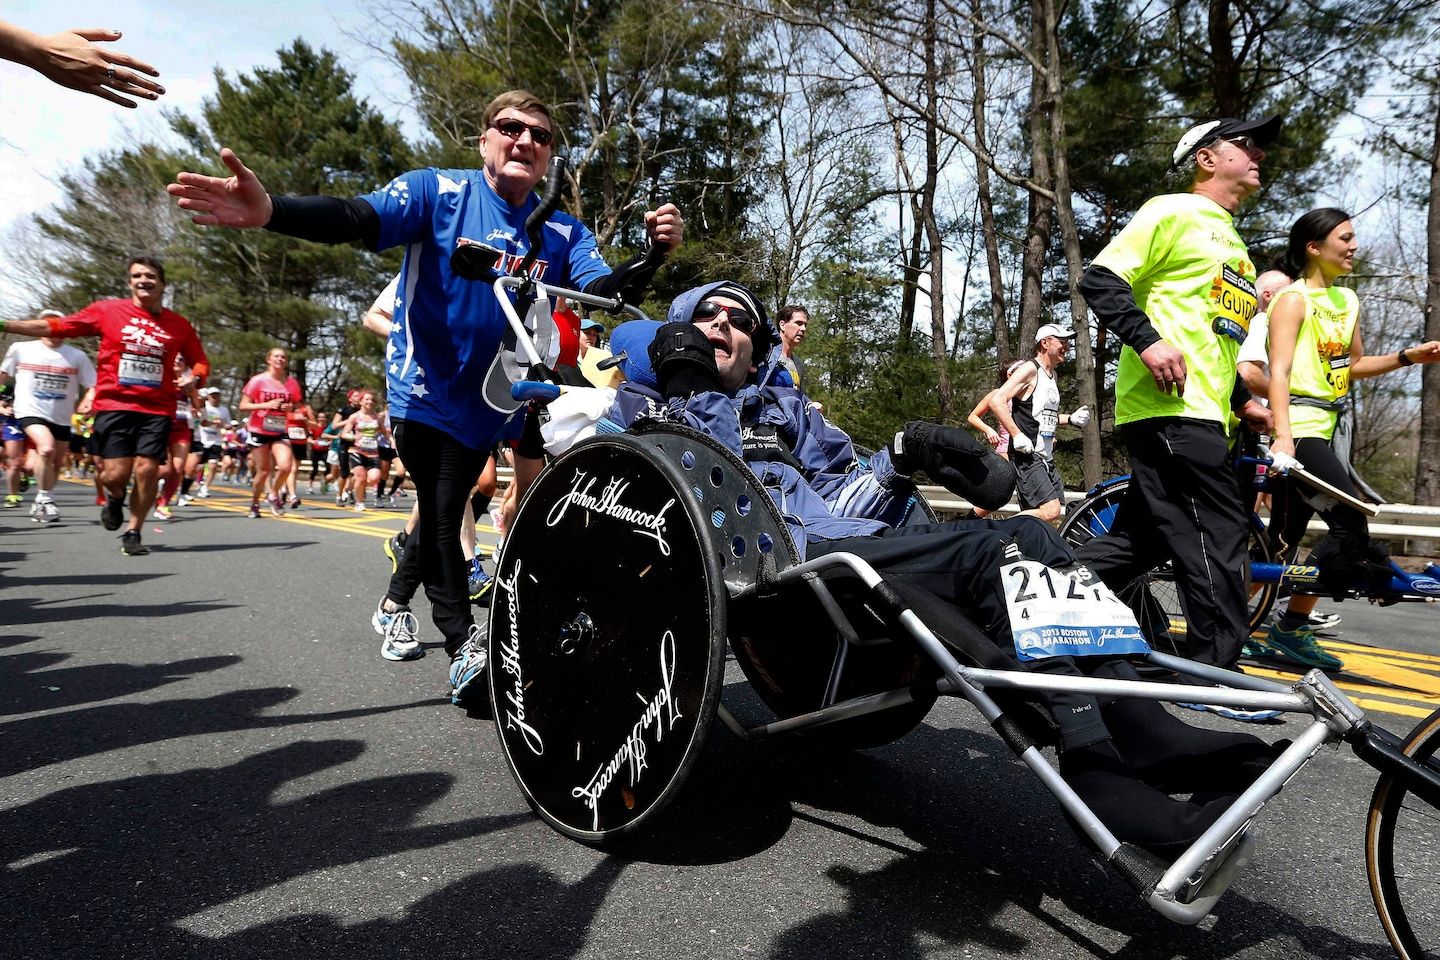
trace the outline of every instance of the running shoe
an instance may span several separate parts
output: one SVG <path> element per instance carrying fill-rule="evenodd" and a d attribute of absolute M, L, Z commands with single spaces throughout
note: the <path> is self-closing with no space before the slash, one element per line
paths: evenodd
<path fill-rule="evenodd" d="M 161 504 L 157 504 L 155 508 L 154 515 L 155 519 L 162 521 L 168 521 L 173 519 L 173 513 L 171 509 L 168 505 Z"/>
<path fill-rule="evenodd" d="M 1314 632 L 1319 632 L 1336 627 L 1342 620 L 1340 614 L 1315 612 L 1310 614 L 1306 626 Z M 1279 623 L 1284 611 L 1278 608 L 1271 611 L 1267 618 L 1267 623 L 1272 626 Z"/>
<path fill-rule="evenodd" d="M 23 504 L 23 497 L 18 494 L 12 494 L 5 497 L 3 505 L 4 509 L 13 509 L 20 508 Z"/>
<path fill-rule="evenodd" d="M 137 530 L 127 530 L 121 536 L 121 553 L 128 556 L 141 556 L 148 555 L 149 551 L 141 542 L 141 533 Z"/>
<path fill-rule="evenodd" d="M 248 513 L 248 519 L 257 519 L 261 518 L 261 514 L 258 502 L 253 502 L 250 507 Z"/>
<path fill-rule="evenodd" d="M 94 504 L 97 506 L 102 506 L 106 503 L 106 499 L 102 494 L 97 494 L 95 498 Z"/>
<path fill-rule="evenodd" d="M 452 686 L 451 704 L 461 705 L 466 698 L 466 694 L 476 680 L 483 676 L 488 662 L 488 654 L 479 625 L 471 624 L 467 639 L 460 649 L 458 654 L 452 661 L 448 675 Z"/>
<path fill-rule="evenodd" d="M 197 497 L 203 499 L 208 499 L 210 495 L 208 484 L 203 481 L 199 486 L 197 492 Z"/>
<path fill-rule="evenodd" d="M 366 511 L 366 507 L 364 502 L 356 502 L 354 508 L 354 512 L 361 513 Z"/>
<path fill-rule="evenodd" d="M 297 495 L 290 498 L 287 505 L 288 509 L 293 509 L 298 508 L 301 504 L 301 498 Z"/>
<path fill-rule="evenodd" d="M 37 505 L 40 511 L 39 515 L 33 518 L 38 522 L 42 523 L 54 523 L 60 521 L 60 514 L 56 506 L 53 501 L 46 501 Z"/>
<path fill-rule="evenodd" d="M 182 494 L 178 499 L 177 504 L 180 506 L 186 506 L 192 504 L 195 498 L 188 494 Z"/>
<path fill-rule="evenodd" d="M 1315 638 L 1314 631 L 1307 626 L 1300 627 L 1293 631 L 1282 630 L 1277 624 L 1271 628 L 1265 639 L 1265 643 L 1285 658 L 1305 666 L 1318 668 L 1322 670 L 1342 670 L 1344 665 L 1343 661 L 1323 649 Z"/>
<path fill-rule="evenodd" d="M 418 623 L 412 612 L 406 607 L 402 607 L 393 612 L 383 614 L 387 622 L 381 649 L 382 658 L 394 661 L 407 661 L 422 658 L 425 654 L 425 650 L 418 640 Z"/>
<path fill-rule="evenodd" d="M 1275 656 L 1278 653 L 1262 642 L 1251 638 L 1242 644 L 1241 657 L 1251 659 L 1263 659 Z"/>
<path fill-rule="evenodd" d="M 123 522 L 123 507 L 121 501 L 107 496 L 100 515 L 100 521 L 106 531 L 113 531 L 119 529 Z"/>
<path fill-rule="evenodd" d="M 468 577 L 469 597 L 472 602 L 485 606 L 490 604 L 490 595 L 494 582 L 493 578 L 484 571 L 480 558 L 477 557 L 470 562 Z"/>
<path fill-rule="evenodd" d="M 392 568 L 392 575 L 396 573 L 402 560 L 409 534 L 402 530 L 385 541 L 383 547 L 386 556 L 390 559 Z"/>
<path fill-rule="evenodd" d="M 1222 717 L 1236 721 L 1257 723 L 1270 721 L 1281 716 L 1282 711 L 1278 710 L 1250 709 L 1238 707 L 1212 705 L 1197 703 L 1177 703 L 1176 705 L 1187 709 L 1204 712 L 1210 712 Z"/>
<path fill-rule="evenodd" d="M 282 517 L 284 510 L 284 501 L 279 495 L 273 495 L 267 499 L 269 510 L 272 517 Z"/>

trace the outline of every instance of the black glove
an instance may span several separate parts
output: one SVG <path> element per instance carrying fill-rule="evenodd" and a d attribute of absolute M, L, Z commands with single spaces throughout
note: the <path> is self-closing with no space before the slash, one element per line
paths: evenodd
<path fill-rule="evenodd" d="M 648 352 L 661 394 L 667 399 L 720 389 L 719 375 L 714 348 L 705 335 L 693 324 L 686 322 L 669 322 L 660 327 L 648 348 Z"/>
<path fill-rule="evenodd" d="M 986 510 L 994 510 L 1005 505 L 1015 490 L 1016 476 L 1012 465 L 962 428 L 943 426 L 921 421 L 909 421 L 890 446 L 891 457 L 898 473 L 909 474 L 920 469 L 951 492 Z"/>

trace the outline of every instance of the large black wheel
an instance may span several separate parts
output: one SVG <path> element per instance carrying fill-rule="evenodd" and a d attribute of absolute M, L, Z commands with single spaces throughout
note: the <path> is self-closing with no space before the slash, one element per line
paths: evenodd
<path fill-rule="evenodd" d="M 490 693 L 504 758 L 531 807 L 552 827 L 579 840 L 596 842 L 637 830 L 677 794 L 698 756 L 713 721 L 723 678 L 727 607 L 721 564 L 707 535 L 714 511 L 702 512 L 685 471 L 635 435 L 600 436 L 575 447 L 546 468 L 529 491 L 500 556 L 489 624 Z"/>
<path fill-rule="evenodd" d="M 1183 633 L 1185 626 L 1185 614 L 1171 564 L 1164 563 L 1116 593 L 1131 605 L 1150 639 Z M 1098 487 L 1070 511 L 1060 528 L 1060 535 L 1073 547 L 1078 547 L 1110 531 L 1130 480 L 1120 479 Z M 1263 623 L 1274 602 L 1278 586 L 1275 582 L 1252 584 L 1248 609 L 1248 627 L 1253 631 Z M 1252 563 L 1273 563 L 1273 557 L 1263 525 L 1252 514 L 1250 518 L 1248 547 Z"/>
<path fill-rule="evenodd" d="M 1415 795 L 1392 776 L 1382 775 L 1373 793 L 1366 826 L 1365 845 L 1368 876 L 1379 919 L 1400 960 L 1437 960 L 1440 956 L 1440 810 Z M 1440 709 L 1414 727 L 1402 747 L 1405 754 L 1440 772 Z"/>

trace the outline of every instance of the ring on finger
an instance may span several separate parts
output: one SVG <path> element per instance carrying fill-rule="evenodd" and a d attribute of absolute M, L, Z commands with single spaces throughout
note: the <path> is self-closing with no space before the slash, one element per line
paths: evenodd
<path fill-rule="evenodd" d="M 112 64 L 107 66 L 106 73 L 107 80 L 108 80 L 113 82 L 116 78 L 116 71 L 114 65 Z"/>

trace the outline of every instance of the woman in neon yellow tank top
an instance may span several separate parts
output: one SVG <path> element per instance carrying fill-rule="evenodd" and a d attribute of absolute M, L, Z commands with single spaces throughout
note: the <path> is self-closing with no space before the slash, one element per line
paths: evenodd
<path fill-rule="evenodd" d="M 1386 355 L 1365 355 L 1359 324 L 1359 302 L 1354 290 L 1334 285 L 1336 280 L 1353 272 L 1358 240 L 1348 214 L 1335 208 L 1322 208 L 1305 213 L 1291 228 L 1287 251 L 1278 268 L 1299 279 L 1275 295 L 1269 309 L 1270 406 L 1275 419 L 1271 450 L 1279 469 L 1292 457 L 1311 472 L 1353 496 L 1360 497 L 1349 476 L 1348 443 L 1337 450 L 1333 440 L 1353 379 L 1372 377 L 1418 363 L 1440 361 L 1440 342 L 1431 342 Z M 1383 547 L 1370 541 L 1365 515 L 1352 508 L 1328 501 L 1331 505 L 1319 511 L 1330 530 L 1311 554 L 1310 561 L 1322 567 L 1322 581 L 1338 586 L 1348 582 L 1369 563 L 1386 563 Z M 1307 621 L 1319 597 L 1296 594 L 1270 631 L 1264 645 L 1271 651 L 1307 666 L 1338 670 L 1344 663 L 1319 646 Z M 1270 538 L 1277 555 L 1292 563 L 1314 508 L 1305 499 L 1308 489 L 1288 477 L 1271 486 L 1273 498 Z"/>

